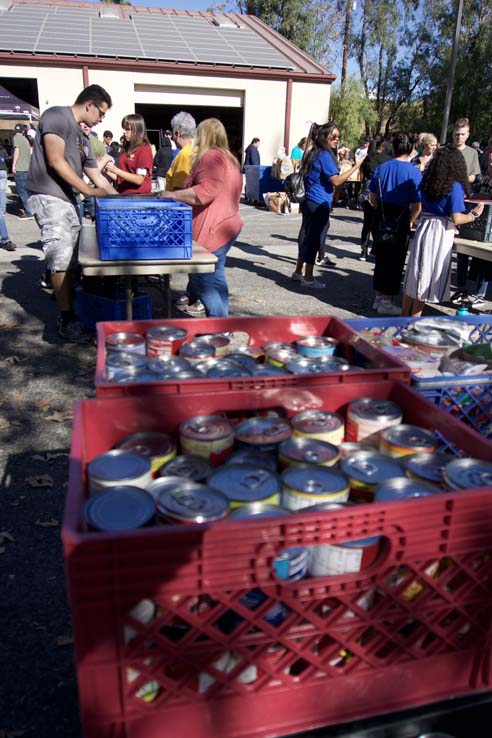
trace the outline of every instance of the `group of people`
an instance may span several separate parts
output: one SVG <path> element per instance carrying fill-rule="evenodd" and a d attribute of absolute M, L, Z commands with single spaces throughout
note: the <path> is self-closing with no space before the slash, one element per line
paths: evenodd
<path fill-rule="evenodd" d="M 84 343 L 91 338 L 78 323 L 73 307 L 73 274 L 77 256 L 77 243 L 81 226 L 80 195 L 87 199 L 112 195 L 150 194 L 152 190 L 152 176 L 155 157 L 150 145 L 143 116 L 136 114 L 127 115 L 122 119 L 123 136 L 122 147 L 115 158 L 111 131 L 105 131 L 103 149 L 95 153 L 91 129 L 103 120 L 113 103 L 110 96 L 100 85 L 91 85 L 82 91 L 71 106 L 49 108 L 41 116 L 25 183 L 29 196 L 27 203 L 39 226 L 44 253 L 59 311 L 57 326 L 59 335 L 68 342 Z M 238 163 L 229 150 L 225 129 L 220 121 L 212 118 L 204 121 L 197 127 L 191 115 L 181 112 L 171 120 L 172 136 L 177 152 L 166 172 L 166 183 L 159 193 L 160 197 L 190 204 L 193 210 L 193 239 L 218 257 L 214 273 L 190 275 L 188 298 L 191 304 L 199 301 L 207 315 L 221 317 L 228 314 L 228 291 L 225 276 L 225 258 L 243 225 L 238 212 L 242 181 Z"/>
<path fill-rule="evenodd" d="M 367 140 L 355 153 L 354 163 L 348 160 L 345 149 L 340 154 L 338 126 L 333 122 L 311 126 L 301 164 L 306 198 L 301 203 L 302 223 L 298 239 L 298 260 L 291 278 L 305 288 L 320 289 L 325 285 L 313 276 L 313 268 L 326 239 L 334 196 L 338 188 L 361 172 L 364 216 L 361 237 L 361 259 L 366 261 L 371 235 L 375 260 L 373 287 L 375 292 L 374 309 L 382 315 L 421 315 L 424 304 L 447 302 L 450 298 L 451 259 L 454 236 L 459 226 L 473 221 L 483 213 L 483 203 L 477 203 L 469 213 L 464 202 L 480 170 L 476 148 L 465 145 L 470 133 L 469 119 L 461 118 L 454 124 L 452 144 L 439 148 L 434 134 L 423 134 L 420 138 L 420 152 L 416 148 L 416 137 L 399 132 L 392 136 L 392 151 L 389 155 L 386 142 L 381 139 Z M 458 255 L 458 292 L 450 299 L 455 304 L 478 304 L 483 297 L 469 296 L 466 288 L 468 276 L 468 257 Z M 403 305 L 401 309 L 394 303 L 394 298 L 399 294 L 404 273 L 411 231 L 416 225 L 416 233 L 411 246 L 405 275 Z M 487 285 L 482 268 L 479 288 L 485 292 Z"/>

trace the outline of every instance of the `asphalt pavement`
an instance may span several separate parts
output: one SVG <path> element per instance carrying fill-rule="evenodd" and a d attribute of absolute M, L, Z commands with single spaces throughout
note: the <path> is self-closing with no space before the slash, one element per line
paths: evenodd
<path fill-rule="evenodd" d="M 65 591 L 63 557 L 60 539 L 62 513 L 67 484 L 67 465 L 71 433 L 72 401 L 93 396 L 93 377 L 96 353 L 95 345 L 77 346 L 63 343 L 57 336 L 55 302 L 36 285 L 43 272 L 43 259 L 36 222 L 17 219 L 13 199 L 9 199 L 7 222 L 11 238 L 18 246 L 14 253 L 0 251 L 1 296 L 0 331 L 0 446 L 1 484 L 0 567 L 2 574 L 0 609 L 4 650 L 0 663 L 0 737 L 5 738 L 78 738 L 80 734 L 69 608 Z M 240 207 L 245 225 L 227 260 L 227 276 L 231 293 L 231 316 L 259 316 L 315 314 L 347 317 L 373 315 L 371 282 L 373 263 L 358 260 L 361 212 L 335 208 L 327 243 L 327 253 L 336 258 L 337 268 L 317 267 L 314 272 L 327 286 L 315 293 L 300 287 L 290 278 L 295 266 L 300 216 L 279 215 L 245 204 Z M 154 304 L 154 318 L 163 315 L 163 300 L 155 286 L 146 285 Z M 175 298 L 185 287 L 187 277 L 179 275 L 171 281 Z M 436 312 L 452 312 L 441 307 Z"/>

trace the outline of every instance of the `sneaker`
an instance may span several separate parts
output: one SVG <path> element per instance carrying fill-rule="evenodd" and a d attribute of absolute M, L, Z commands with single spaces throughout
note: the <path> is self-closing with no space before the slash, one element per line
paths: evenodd
<path fill-rule="evenodd" d="M 78 321 L 73 321 L 64 325 L 60 315 L 57 322 L 57 328 L 59 336 L 68 342 L 73 343 L 83 344 L 87 343 L 91 340 L 91 336 L 86 332 Z"/>
<path fill-rule="evenodd" d="M 18 215 L 18 217 L 19 219 L 24 220 L 30 220 L 34 219 L 34 215 L 26 213 L 27 212 L 23 212 Z"/>
<path fill-rule="evenodd" d="M 468 301 L 468 294 L 466 290 L 459 290 L 451 296 L 450 300 L 451 304 L 458 306 L 463 304 Z"/>
<path fill-rule="evenodd" d="M 478 295 L 470 295 L 467 300 L 468 304 L 472 306 L 473 307 L 480 307 L 485 305 L 485 300 L 482 296 Z"/>
<path fill-rule="evenodd" d="M 206 317 L 206 312 L 205 307 L 201 301 L 197 300 L 196 302 L 186 307 L 185 310 L 186 313 L 192 316 L 201 317 Z"/>
<path fill-rule="evenodd" d="M 321 289 L 325 288 L 326 285 L 318 280 L 313 278 L 312 280 L 307 280 L 303 277 L 300 281 L 300 285 L 307 288 L 312 289 Z"/>
<path fill-rule="evenodd" d="M 182 308 L 188 306 L 190 303 L 190 299 L 189 297 L 186 293 L 182 295 L 176 300 L 175 304 L 178 308 Z"/>
<path fill-rule="evenodd" d="M 323 266 L 332 267 L 336 267 L 337 265 L 336 261 L 332 258 L 328 256 L 325 256 L 321 262 Z"/>
<path fill-rule="evenodd" d="M 5 250 L 7 251 L 12 252 L 16 250 L 16 246 L 15 245 L 12 241 L 9 240 L 0 242 L 0 247 Z"/>
<path fill-rule="evenodd" d="M 376 295 L 373 303 L 372 308 L 373 310 L 377 310 L 378 307 L 382 299 L 382 296 L 380 295 Z"/>
<path fill-rule="evenodd" d="M 300 274 L 297 272 L 295 270 L 291 276 L 292 281 L 301 282 L 303 281 L 303 277 L 302 274 Z"/>
<path fill-rule="evenodd" d="M 376 310 L 378 314 L 385 315 L 401 316 L 401 308 L 395 305 L 389 300 L 381 299 Z"/>
<path fill-rule="evenodd" d="M 367 249 L 362 249 L 359 259 L 361 261 L 367 261 Z"/>

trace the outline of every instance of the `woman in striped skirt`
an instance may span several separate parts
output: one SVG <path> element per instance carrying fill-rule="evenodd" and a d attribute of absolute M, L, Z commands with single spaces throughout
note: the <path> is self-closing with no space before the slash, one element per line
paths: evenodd
<path fill-rule="evenodd" d="M 470 222 L 480 216 L 483 210 L 483 203 L 476 205 L 470 213 L 466 213 L 465 202 L 465 194 L 470 193 L 465 160 L 459 150 L 447 146 L 438 150 L 424 172 L 421 188 L 422 211 L 411 248 L 405 277 L 402 316 L 420 317 L 425 303 L 441 303 L 449 300 L 449 290 L 451 271 L 451 257 L 456 226 Z"/>

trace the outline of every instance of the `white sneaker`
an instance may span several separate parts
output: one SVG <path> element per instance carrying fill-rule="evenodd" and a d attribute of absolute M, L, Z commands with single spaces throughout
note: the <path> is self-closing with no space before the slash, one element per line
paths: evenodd
<path fill-rule="evenodd" d="M 401 308 L 395 305 L 389 300 L 381 299 L 378 306 L 376 310 L 378 314 L 386 315 L 401 316 Z"/>
<path fill-rule="evenodd" d="M 302 282 L 303 280 L 303 276 L 295 271 L 294 271 L 291 277 L 293 281 Z"/>
<path fill-rule="evenodd" d="M 318 280 L 313 278 L 312 280 L 307 280 L 303 278 L 302 277 L 300 284 L 304 287 L 312 289 L 321 289 L 325 288 L 326 285 Z"/>
<path fill-rule="evenodd" d="M 372 308 L 373 310 L 377 310 L 378 307 L 382 299 L 382 296 L 380 295 L 376 295 L 373 303 Z"/>

